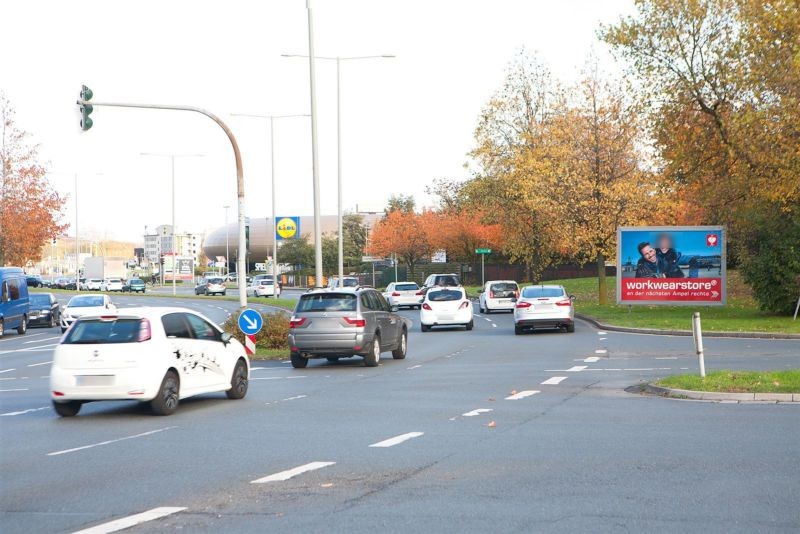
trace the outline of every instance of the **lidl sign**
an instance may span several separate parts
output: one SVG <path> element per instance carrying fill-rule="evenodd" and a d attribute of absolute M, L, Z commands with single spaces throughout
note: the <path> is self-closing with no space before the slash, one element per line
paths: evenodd
<path fill-rule="evenodd" d="M 300 236 L 300 217 L 277 217 L 276 232 L 276 236 L 278 240 L 282 240 L 291 239 Z"/>

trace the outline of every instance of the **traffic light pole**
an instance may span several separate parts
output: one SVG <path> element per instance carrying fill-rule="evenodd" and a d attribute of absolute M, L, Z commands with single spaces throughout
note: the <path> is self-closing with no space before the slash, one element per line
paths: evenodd
<path fill-rule="evenodd" d="M 231 130 L 220 118 L 206 110 L 197 107 L 170 105 L 109 102 L 97 102 L 80 99 L 76 101 L 79 106 L 110 107 L 117 107 L 141 109 L 152 109 L 195 112 L 206 116 L 218 124 L 228 136 L 234 152 L 236 168 L 237 184 L 239 235 L 239 242 L 237 260 L 239 299 L 240 307 L 245 308 L 247 304 L 246 285 L 246 253 L 242 253 L 246 250 L 243 169 L 240 151 L 236 140 Z M 175 274 L 173 265 L 173 275 Z"/>

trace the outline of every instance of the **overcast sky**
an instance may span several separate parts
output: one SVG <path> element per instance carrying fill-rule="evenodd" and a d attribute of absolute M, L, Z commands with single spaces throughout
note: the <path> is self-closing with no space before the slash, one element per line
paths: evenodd
<path fill-rule="evenodd" d="M 247 216 L 260 217 L 271 215 L 268 121 L 230 116 L 234 113 L 278 114 L 309 113 L 308 60 L 281 58 L 281 53 L 308 53 L 306 0 L 235 1 L 128 1 L 2 0 L 0 88 L 16 107 L 18 126 L 31 133 L 51 171 L 50 179 L 57 190 L 70 197 L 64 221 L 75 222 L 73 173 L 78 173 L 79 230 L 82 237 L 141 241 L 145 226 L 152 227 L 171 221 L 170 159 L 140 156 L 142 152 L 204 155 L 176 160 L 176 220 L 179 230 L 202 232 L 224 223 L 227 203 L 231 222 L 236 218 L 235 166 L 231 147 L 221 129 L 205 117 L 192 113 L 95 108 L 93 129 L 81 133 L 75 100 L 83 82 L 94 91 L 94 100 L 191 105 L 206 108 L 228 122 L 240 143 L 244 164 Z M 380 210 L 391 193 L 412 193 L 420 206 L 431 202 L 424 189 L 436 177 L 463 178 L 480 109 L 503 82 L 505 69 L 520 47 L 537 52 L 560 80 L 575 80 L 592 49 L 606 70 L 616 70 L 605 46 L 596 39 L 597 26 L 633 12 L 633 0 L 315 0 L 314 14 L 316 55 L 336 56 L 393 54 L 398 57 L 342 63 L 342 133 L 345 209 Z M 276 163 L 278 216 L 313 214 L 309 118 L 276 121 Z M 336 83 L 334 62 L 317 61 L 318 126 L 322 213 L 336 213 Z"/>

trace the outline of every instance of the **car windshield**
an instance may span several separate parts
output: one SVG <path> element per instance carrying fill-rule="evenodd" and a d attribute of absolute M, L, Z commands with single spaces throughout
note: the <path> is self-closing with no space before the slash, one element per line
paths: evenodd
<path fill-rule="evenodd" d="M 50 299 L 49 295 L 45 294 L 30 294 L 30 303 L 33 305 L 50 305 Z"/>
<path fill-rule="evenodd" d="M 134 284 L 143 284 L 143 281 L 140 279 L 130 279 L 129 282 L 129 284 L 133 285 Z"/>
<path fill-rule="evenodd" d="M 357 311 L 357 298 L 355 294 L 341 293 L 314 293 L 316 294 L 303 295 L 300 300 L 297 306 L 296 312 Z"/>
<path fill-rule="evenodd" d="M 428 300 L 434 302 L 453 301 L 462 299 L 463 295 L 462 291 L 458 290 L 453 290 L 448 289 L 444 290 L 440 290 L 432 291 L 428 292 Z"/>
<path fill-rule="evenodd" d="M 221 278 L 211 278 L 207 280 L 209 284 L 223 284 L 223 279 Z"/>
<path fill-rule="evenodd" d="M 409 283 L 405 284 L 399 284 L 395 285 L 395 290 L 400 291 L 407 291 L 418 290 L 419 288 L 417 284 L 415 283 Z"/>
<path fill-rule="evenodd" d="M 62 343 L 67 344 L 127 343 L 137 341 L 140 324 L 140 319 L 118 319 L 112 320 L 94 319 L 82 320 L 76 322 L 66 335 Z"/>
<path fill-rule="evenodd" d="M 102 296 L 78 296 L 72 298 L 68 303 L 67 307 L 98 307 L 104 305 L 104 300 Z"/>
<path fill-rule="evenodd" d="M 564 290 L 560 288 L 554 287 L 537 286 L 535 287 L 529 287 L 524 289 L 522 295 L 525 298 L 536 298 L 559 297 L 564 296 Z"/>

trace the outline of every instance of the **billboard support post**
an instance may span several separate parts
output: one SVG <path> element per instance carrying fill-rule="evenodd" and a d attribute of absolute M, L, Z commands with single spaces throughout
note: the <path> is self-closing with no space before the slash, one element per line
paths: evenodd
<path fill-rule="evenodd" d="M 706 377 L 704 358 L 704 351 L 702 338 L 702 334 L 700 312 L 694 312 L 692 319 L 692 329 L 695 348 L 699 360 L 700 374 L 702 378 Z"/>

